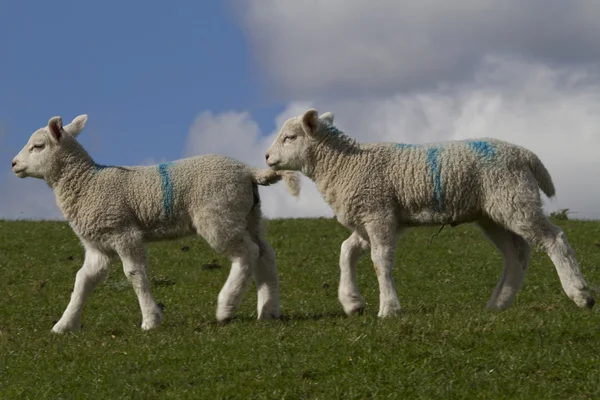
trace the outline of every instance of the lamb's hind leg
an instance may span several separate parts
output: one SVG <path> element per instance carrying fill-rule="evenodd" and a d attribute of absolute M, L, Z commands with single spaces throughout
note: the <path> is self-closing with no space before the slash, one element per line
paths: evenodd
<path fill-rule="evenodd" d="M 109 255 L 90 245 L 85 245 L 86 250 L 84 263 L 82 267 L 77 273 L 70 301 L 62 316 L 58 322 L 53 326 L 52 331 L 56 333 L 61 333 L 71 331 L 75 331 L 79 329 L 83 306 L 86 299 L 99 282 L 105 279 L 108 274 L 111 258 Z"/>
<path fill-rule="evenodd" d="M 123 264 L 123 270 L 125 275 L 132 285 L 138 299 L 142 315 L 142 320 L 141 329 L 148 330 L 158 327 L 162 321 L 162 312 L 151 295 L 149 282 L 147 274 L 147 256 L 145 246 L 141 244 L 130 248 L 119 249 L 118 252 Z"/>
<path fill-rule="evenodd" d="M 364 299 L 360 294 L 357 282 L 356 265 L 361 256 L 364 255 L 369 248 L 369 242 L 361 237 L 358 233 L 354 232 L 351 236 L 342 243 L 339 263 L 340 267 L 340 279 L 338 293 L 338 298 L 346 314 L 349 315 L 356 313 L 362 313 L 364 305 Z"/>
<path fill-rule="evenodd" d="M 246 231 L 236 238 L 231 240 L 225 247 L 224 252 L 228 255 L 232 262 L 230 273 L 226 282 L 218 296 L 218 303 L 216 315 L 217 320 L 224 321 L 231 319 L 241 303 L 243 297 L 249 285 L 259 257 L 259 246 L 255 243 Z"/>
<path fill-rule="evenodd" d="M 538 245 L 546 251 L 554 264 L 562 285 L 564 292 L 580 307 L 592 308 L 595 302 L 591 294 L 589 287 L 582 274 L 574 252 L 561 228 L 551 223 L 549 219 L 544 215 L 540 206 L 533 209 L 530 202 L 522 201 L 511 208 L 523 211 L 519 212 L 506 212 L 502 221 L 509 229 L 521 236 L 530 243 Z"/>
<path fill-rule="evenodd" d="M 579 264 L 563 230 L 553 224 L 544 216 L 540 215 L 536 225 L 532 225 L 529 227 L 519 227 L 522 231 L 524 235 L 529 235 L 531 241 L 537 241 L 544 248 L 554 264 L 564 291 L 579 307 L 586 308 L 592 308 L 595 302 L 592 296 L 588 285 L 581 272 Z"/>
<path fill-rule="evenodd" d="M 259 249 L 259 254 L 254 271 L 254 279 L 256 284 L 257 296 L 257 319 L 274 319 L 279 318 L 280 314 L 279 301 L 279 282 L 278 278 L 275 252 L 265 236 L 262 220 L 262 215 L 260 207 L 260 203 L 256 203 L 250 212 L 247 218 L 247 230 L 252 239 Z"/>
<path fill-rule="evenodd" d="M 257 307 L 258 319 L 274 319 L 279 318 L 280 314 L 279 303 L 279 284 L 276 263 L 275 252 L 267 240 L 263 238 L 257 238 L 260 254 L 258 258 L 254 276 L 257 290 Z"/>
<path fill-rule="evenodd" d="M 503 309 L 508 308 L 512 304 L 517 293 L 523 285 L 528 267 L 531 254 L 531 249 L 528 243 L 521 237 L 507 230 L 500 225 L 490 220 L 479 221 L 479 226 L 487 237 L 497 248 L 500 252 L 503 258 L 503 269 L 502 274 L 490 299 L 486 307 L 488 309 Z"/>
<path fill-rule="evenodd" d="M 396 228 L 389 223 L 382 222 L 380 223 L 373 223 L 366 227 L 369 236 L 371 247 L 371 256 L 375 269 L 378 278 L 380 294 L 380 305 L 378 317 L 388 317 L 393 316 L 400 312 L 401 307 L 396 293 L 392 271 L 395 259 L 396 237 Z"/>

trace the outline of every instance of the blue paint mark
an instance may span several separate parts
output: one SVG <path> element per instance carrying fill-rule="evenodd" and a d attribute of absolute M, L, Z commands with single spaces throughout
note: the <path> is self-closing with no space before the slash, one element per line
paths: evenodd
<path fill-rule="evenodd" d="M 98 172 L 104 169 L 109 168 L 110 168 L 110 166 L 98 164 L 95 164 L 95 168 L 96 172 Z"/>
<path fill-rule="evenodd" d="M 436 147 L 430 147 L 427 152 L 427 161 L 431 169 L 434 183 L 434 209 L 437 211 L 442 211 L 444 204 L 444 194 L 442 186 L 441 177 L 441 167 L 439 158 L 439 154 L 440 148 Z"/>
<path fill-rule="evenodd" d="M 467 143 L 471 148 L 479 157 L 489 161 L 493 159 L 496 154 L 496 152 L 492 144 L 486 141 L 467 141 Z"/>
<path fill-rule="evenodd" d="M 168 163 L 164 163 L 157 166 L 162 179 L 163 203 L 163 207 L 167 216 L 171 216 L 173 205 L 173 188 L 171 180 L 168 169 L 168 167 L 172 164 Z"/>
<path fill-rule="evenodd" d="M 419 145 L 413 144 L 397 143 L 396 146 L 397 148 L 403 150 L 401 149 L 415 148 L 419 147 Z"/>
<path fill-rule="evenodd" d="M 339 129 L 332 125 L 326 124 L 326 129 L 325 127 L 326 132 L 334 136 L 340 136 L 342 133 Z"/>

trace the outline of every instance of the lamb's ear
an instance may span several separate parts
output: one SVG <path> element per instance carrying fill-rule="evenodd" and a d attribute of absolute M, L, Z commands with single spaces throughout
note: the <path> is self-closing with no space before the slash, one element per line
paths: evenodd
<path fill-rule="evenodd" d="M 65 133 L 64 129 L 63 128 L 62 118 L 59 116 L 55 116 L 50 119 L 48 123 L 48 130 L 52 139 L 56 142 L 59 143 Z"/>
<path fill-rule="evenodd" d="M 306 111 L 302 117 L 302 126 L 305 133 L 309 136 L 313 136 L 317 131 L 319 126 L 319 122 L 318 113 L 316 109 L 310 109 Z"/>
<path fill-rule="evenodd" d="M 76 137 L 83 129 L 86 123 L 88 118 L 87 114 L 82 114 L 73 119 L 73 121 L 69 124 L 63 128 L 65 132 L 69 133 L 71 136 Z"/>
<path fill-rule="evenodd" d="M 328 123 L 329 125 L 333 125 L 334 118 L 334 114 L 331 112 L 326 112 L 322 114 L 321 113 L 320 119 Z"/>

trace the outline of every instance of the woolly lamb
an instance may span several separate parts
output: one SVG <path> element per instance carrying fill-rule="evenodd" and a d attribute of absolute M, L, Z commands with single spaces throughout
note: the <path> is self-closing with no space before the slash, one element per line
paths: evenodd
<path fill-rule="evenodd" d="M 85 262 L 77 274 L 69 305 L 51 331 L 59 333 L 78 330 L 85 300 L 97 284 L 107 276 L 111 260 L 117 255 L 122 261 L 125 275 L 132 284 L 139 301 L 142 315 L 141 329 L 147 330 L 159 326 L 162 318 L 161 311 L 150 293 L 147 272 L 146 242 L 172 239 L 196 233 L 203 237 L 212 248 L 228 256 L 232 262 L 230 274 L 218 297 L 216 317 L 220 321 L 230 319 L 238 307 L 253 275 L 258 288 L 258 319 L 278 318 L 279 314 L 279 287 L 274 252 L 263 233 L 258 185 L 267 185 L 277 182 L 283 177 L 291 194 L 298 195 L 298 173 L 254 169 L 242 163 L 220 155 L 208 155 L 184 159 L 156 166 L 98 166 L 75 138 L 83 130 L 88 115 L 80 115 L 63 128 L 61 117 L 51 117 L 47 126 L 34 132 L 26 145 L 12 161 L 13 172 L 20 178 L 33 177 L 45 180 L 55 193 L 58 206 L 85 248 Z"/>
<path fill-rule="evenodd" d="M 393 316 L 401 309 L 394 285 L 392 270 L 398 234 L 412 226 L 476 222 L 501 253 L 504 260 L 503 273 L 487 305 L 491 309 L 502 309 L 510 306 L 523 283 L 530 258 L 530 243 L 540 246 L 548 253 L 556 268 L 564 291 L 580 307 L 593 307 L 594 300 L 582 275 L 573 250 L 562 230 L 550 222 L 543 212 L 539 188 L 550 198 L 555 192 L 550 175 L 536 155 L 527 149 L 496 139 L 482 139 L 415 145 L 392 143 L 358 143 L 333 126 L 333 113 L 324 113 L 319 117 L 316 110 L 310 109 L 302 115 L 287 120 L 266 154 L 266 162 L 274 170 L 298 170 L 316 183 L 318 189 L 341 223 L 354 233 L 341 245 L 339 299 L 346 314 L 362 312 L 364 303 L 356 283 L 356 262 L 369 248 L 378 278 L 380 293 L 379 317 Z"/>

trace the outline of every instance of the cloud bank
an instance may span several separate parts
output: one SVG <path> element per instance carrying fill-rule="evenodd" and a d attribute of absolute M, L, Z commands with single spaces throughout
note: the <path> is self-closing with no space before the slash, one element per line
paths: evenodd
<path fill-rule="evenodd" d="M 590 0 L 567 2 L 556 0 L 461 0 L 450 2 L 439 0 L 410 1 L 386 0 L 374 2 L 347 0 L 282 2 L 274 0 L 245 0 L 242 7 L 235 1 L 237 20 L 245 31 L 256 63 L 266 85 L 277 98 L 293 106 L 300 100 L 308 100 L 321 111 L 334 111 L 338 125 L 352 136 L 365 141 L 397 141 L 417 143 L 487 136 L 503 139 L 528 147 L 539 155 L 554 177 L 558 195 L 546 209 L 570 208 L 578 218 L 600 218 L 600 124 L 600 27 L 595 18 L 600 13 L 600 3 Z M 321 210 L 320 198 L 312 201 Z"/>
<path fill-rule="evenodd" d="M 553 176 L 557 190 L 557 197 L 546 202 L 548 212 L 566 207 L 577 213 L 571 216 L 577 218 L 600 218 L 600 152 L 600 80 L 595 71 L 569 68 L 551 68 L 544 64 L 528 62 L 522 60 L 490 57 L 480 64 L 472 81 L 448 86 L 443 90 L 434 90 L 370 98 L 349 98 L 322 101 L 317 105 L 313 103 L 292 102 L 276 121 L 278 128 L 289 116 L 302 114 L 309 107 L 318 106 L 320 112 L 333 111 L 337 125 L 348 134 L 362 141 L 386 141 L 410 143 L 422 143 L 480 137 L 495 137 L 527 147 L 538 154 Z M 218 114 L 202 113 L 190 131 L 187 153 L 217 152 L 235 157 L 256 166 L 264 166 L 264 153 L 278 132 L 263 134 L 247 112 Z M 311 216 L 332 216 L 331 210 L 324 202 L 312 182 L 304 179 L 300 203 L 288 196 L 281 185 L 261 189 L 265 205 L 265 214 L 270 217 Z"/>
<path fill-rule="evenodd" d="M 600 57 L 600 25 L 596 22 L 600 11 L 600 3 L 590 0 L 568 2 L 557 0 L 458 0 L 450 2 L 442 0 L 380 0 L 373 2 L 357 0 L 301 1 L 248 0 L 241 2 L 233 2 L 238 20 L 247 33 L 255 59 L 271 84 L 284 96 L 296 98 L 312 98 L 316 95 L 346 96 L 390 94 L 397 91 L 416 90 L 442 82 L 451 83 L 471 78 L 483 58 L 493 54 L 521 56 L 558 65 L 568 65 L 597 62 Z"/>

